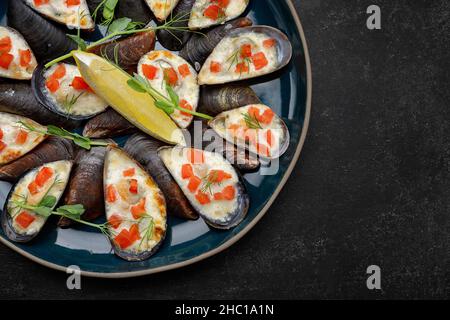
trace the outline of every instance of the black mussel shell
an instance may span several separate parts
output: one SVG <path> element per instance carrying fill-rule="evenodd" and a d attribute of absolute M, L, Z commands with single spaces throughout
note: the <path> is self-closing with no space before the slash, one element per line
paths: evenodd
<path fill-rule="evenodd" d="M 83 131 L 83 135 L 92 138 L 111 138 L 123 135 L 134 133 L 138 129 L 126 119 L 118 113 L 112 108 L 108 108 L 105 112 L 97 115 L 91 119 L 87 121 Z"/>

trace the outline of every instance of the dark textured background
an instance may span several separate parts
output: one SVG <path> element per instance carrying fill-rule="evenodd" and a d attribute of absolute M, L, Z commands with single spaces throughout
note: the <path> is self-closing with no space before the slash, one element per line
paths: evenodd
<path fill-rule="evenodd" d="M 347 0 L 296 0 L 297 5 L 309 45 L 313 71 L 313 108 L 309 134 L 300 160 L 289 181 L 268 214 L 251 232 L 235 245 L 217 256 L 183 269 L 141 278 L 120 280 L 82 279 L 82 291 L 68 291 L 65 285 L 66 275 L 37 265 L 0 245 L 0 298 L 9 298 L 228 298 L 450 298 L 450 223 L 449 142 L 450 2 L 446 0 L 365 1 Z M 374 292 L 367 290 L 365 269 L 372 264 L 380 265 L 382 272 L 382 291 Z M 382 30 L 370 31 L 365 27 L 366 9 L 371 4 L 379 4 L 382 10 Z"/>

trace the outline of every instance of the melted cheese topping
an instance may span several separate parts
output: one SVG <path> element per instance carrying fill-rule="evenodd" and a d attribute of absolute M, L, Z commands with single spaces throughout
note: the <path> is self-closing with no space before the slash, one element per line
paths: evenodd
<path fill-rule="evenodd" d="M 231 201 L 226 199 L 216 200 L 215 195 L 222 193 L 228 186 L 237 190 L 236 186 L 239 182 L 237 174 L 231 164 L 219 154 L 205 151 L 197 150 L 202 153 L 205 160 L 201 163 L 192 163 L 190 153 L 194 149 L 176 147 L 174 148 L 164 148 L 159 151 L 159 155 L 163 162 L 194 208 L 205 218 L 217 221 L 227 221 L 230 215 L 236 211 L 238 206 L 238 196 L 236 193 Z M 201 179 L 202 181 L 195 190 L 188 185 L 193 183 L 190 178 L 183 177 L 182 168 L 183 165 L 192 166 L 193 176 Z M 220 170 L 229 175 L 229 178 L 225 179 L 219 183 L 207 184 L 208 178 L 213 177 L 212 170 Z M 208 198 L 209 202 L 198 197 L 199 193 L 205 194 L 202 196 Z"/>
<path fill-rule="evenodd" d="M 81 29 L 91 29 L 95 28 L 95 24 L 92 18 L 87 5 L 86 0 L 80 0 L 76 1 L 72 0 L 49 0 L 45 1 L 41 0 L 26 0 L 28 5 L 40 13 L 57 22 L 64 24 L 70 28 L 78 28 L 79 25 Z"/>
<path fill-rule="evenodd" d="M 55 79 L 58 81 L 59 85 L 58 89 L 53 92 L 48 88 L 52 86 L 46 84 L 43 89 L 44 94 L 50 99 L 58 110 L 64 113 L 81 116 L 86 116 L 96 114 L 105 110 L 108 106 L 107 102 L 88 89 L 75 89 L 73 86 L 73 82 L 76 76 L 82 79 L 80 73 L 77 67 L 73 65 L 64 63 L 65 71 L 65 75 L 61 78 Z M 56 64 L 45 71 L 44 78 L 48 81 L 54 73 L 55 71 L 61 64 Z"/>
<path fill-rule="evenodd" d="M 40 231 L 48 218 L 27 210 L 17 208 L 13 201 L 22 202 L 25 198 L 27 204 L 37 206 L 45 196 L 54 196 L 58 201 L 66 188 L 72 166 L 72 161 L 63 160 L 45 164 L 42 166 L 32 170 L 23 177 L 15 187 L 13 193 L 8 202 L 8 212 L 13 219 L 12 226 L 16 233 L 23 235 L 33 235 Z M 51 168 L 53 172 L 52 176 L 48 179 L 42 187 L 40 187 L 37 193 L 31 194 L 28 186 L 33 182 L 40 171 L 43 167 Z M 17 222 L 17 218 L 23 213 L 30 216 L 35 219 L 25 228 Z"/>
<path fill-rule="evenodd" d="M 243 13 L 248 5 L 249 1 L 250 0 L 196 0 L 192 9 L 189 21 L 189 28 L 193 30 L 207 28 L 214 25 L 222 24 L 239 16 Z M 207 12 L 211 9 L 211 13 Z M 215 6 L 212 9 L 211 6 Z"/>
<path fill-rule="evenodd" d="M 147 5 L 148 5 L 155 16 L 159 21 L 163 21 L 168 17 L 175 7 L 178 4 L 179 0 L 146 0 Z"/>
<path fill-rule="evenodd" d="M 199 99 L 199 86 L 197 83 L 197 73 L 191 65 L 182 58 L 168 51 L 152 51 L 141 58 L 138 67 L 138 73 L 143 77 L 149 80 L 150 85 L 167 97 L 169 97 L 165 84 L 167 79 L 164 69 L 172 68 L 176 75 L 176 82 L 172 87 L 179 97 L 180 101 L 180 106 L 184 108 L 188 107 L 195 111 L 197 107 Z M 193 119 L 193 116 L 187 113 L 183 113 L 176 109 L 170 116 L 177 124 L 180 128 L 187 128 Z"/>
<path fill-rule="evenodd" d="M 24 129 L 20 122 L 30 125 L 41 131 L 46 131 L 46 127 L 45 127 L 30 119 L 21 116 L 0 112 L 0 164 L 2 165 L 17 159 L 30 151 L 46 138 L 44 135 Z"/>
<path fill-rule="evenodd" d="M 260 104 L 243 107 L 224 112 L 216 117 L 216 119 L 212 121 L 211 125 L 218 134 L 225 139 L 239 146 L 247 148 L 250 151 L 263 157 L 270 158 L 275 158 L 280 156 L 280 150 L 285 145 L 287 137 L 286 126 L 282 120 L 268 107 Z"/>
<path fill-rule="evenodd" d="M 199 85 L 206 84 L 218 84 L 252 78 L 270 73 L 276 70 L 279 64 L 277 45 L 276 40 L 271 38 L 263 33 L 257 33 L 249 30 L 237 36 L 231 36 L 223 38 L 213 51 L 204 64 L 199 74 L 198 81 Z"/>
<path fill-rule="evenodd" d="M 36 59 L 32 51 L 26 41 L 16 30 L 8 27 L 0 27 L 0 77 L 13 78 L 11 79 L 30 80 L 33 72 L 37 65 Z"/>
<path fill-rule="evenodd" d="M 112 148 L 108 150 L 105 160 L 105 175 L 104 179 L 106 216 L 111 225 L 110 229 L 113 235 L 113 240 L 116 241 L 121 232 L 128 233 L 133 225 L 137 225 L 140 238 L 133 241 L 131 245 L 121 249 L 129 252 L 138 253 L 151 250 L 161 242 L 166 231 L 166 210 L 165 201 L 162 193 L 150 176 L 133 160 L 127 156 L 124 152 L 116 148 Z M 133 207 L 140 206 L 144 202 L 141 219 L 133 216 Z M 134 191 L 132 188 L 132 179 L 136 182 Z"/>

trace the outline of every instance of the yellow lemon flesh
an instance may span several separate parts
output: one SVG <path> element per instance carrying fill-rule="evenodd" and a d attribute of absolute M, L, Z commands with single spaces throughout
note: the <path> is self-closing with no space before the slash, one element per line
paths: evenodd
<path fill-rule="evenodd" d="M 99 96 L 109 103 L 108 104 L 129 121 L 142 131 L 160 140 L 173 144 L 185 145 L 186 143 L 182 132 L 167 114 L 163 111 L 155 106 L 154 100 L 149 94 L 137 92 L 130 87 L 126 82 L 131 78 L 128 74 L 116 67 L 106 60 L 94 54 L 81 51 L 74 51 L 73 55 L 82 77 L 95 92 Z"/>

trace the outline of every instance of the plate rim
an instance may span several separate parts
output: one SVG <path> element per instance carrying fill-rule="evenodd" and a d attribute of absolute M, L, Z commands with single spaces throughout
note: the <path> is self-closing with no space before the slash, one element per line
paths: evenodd
<path fill-rule="evenodd" d="M 293 158 L 281 180 L 274 192 L 265 205 L 250 223 L 234 236 L 230 239 L 218 247 L 188 260 L 146 270 L 123 272 L 114 272 L 110 273 L 86 271 L 80 270 L 80 274 L 85 277 L 115 279 L 138 277 L 181 268 L 198 262 L 204 260 L 217 254 L 232 246 L 250 231 L 263 217 L 276 199 L 286 183 L 297 163 L 307 135 L 310 120 L 312 99 L 312 82 L 311 63 L 306 39 L 300 19 L 292 0 L 285 0 L 295 22 L 302 44 L 305 58 L 306 70 L 306 83 L 307 87 L 306 94 L 306 106 L 304 122 L 301 135 Z M 10 242 L 0 237 L 0 242 L 9 248 L 32 261 L 49 268 L 67 273 L 67 267 L 62 266 L 42 259 L 21 249 Z"/>

